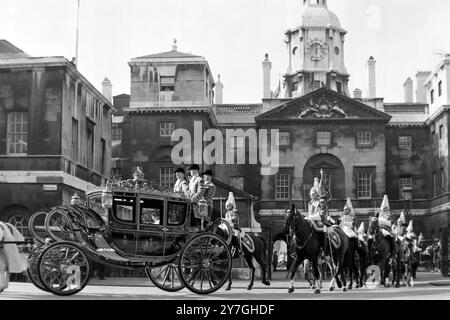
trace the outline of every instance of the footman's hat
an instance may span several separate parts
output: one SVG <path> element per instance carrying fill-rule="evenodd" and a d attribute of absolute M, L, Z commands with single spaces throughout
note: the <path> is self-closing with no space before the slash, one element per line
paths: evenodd
<path fill-rule="evenodd" d="M 212 170 L 207 170 L 202 174 L 204 175 L 211 176 L 212 178 L 213 174 Z"/>
<path fill-rule="evenodd" d="M 194 164 L 190 166 L 189 169 L 190 170 L 198 170 L 199 172 L 200 168 L 199 165 L 195 164 Z"/>
<path fill-rule="evenodd" d="M 185 171 L 184 168 L 180 168 L 182 167 L 178 168 L 177 168 L 174 173 L 184 173 L 185 175 Z"/>

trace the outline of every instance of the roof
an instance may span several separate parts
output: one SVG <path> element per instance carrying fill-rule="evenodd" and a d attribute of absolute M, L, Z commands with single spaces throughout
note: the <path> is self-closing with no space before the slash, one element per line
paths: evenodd
<path fill-rule="evenodd" d="M 171 51 L 153 54 L 135 58 L 138 59 L 142 59 L 169 58 L 176 59 L 179 58 L 203 58 L 203 57 L 196 55 L 192 55 L 194 54 L 180 52 L 176 50 L 171 50 Z"/>
<path fill-rule="evenodd" d="M 24 57 L 30 57 L 19 48 L 15 46 L 8 41 L 3 39 L 4 40 L 0 40 L 0 58 L 4 59 Z"/>
<path fill-rule="evenodd" d="M 213 109 L 218 121 L 220 125 L 229 124 L 255 124 L 255 117 L 261 114 L 263 109 L 263 104 L 221 104 L 219 105 L 214 105 Z"/>

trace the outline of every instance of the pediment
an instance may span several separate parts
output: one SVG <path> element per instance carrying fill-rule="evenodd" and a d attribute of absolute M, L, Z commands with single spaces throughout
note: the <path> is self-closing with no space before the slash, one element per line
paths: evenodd
<path fill-rule="evenodd" d="M 391 120 L 391 116 L 367 105 L 357 100 L 350 98 L 331 90 L 325 88 L 321 88 L 302 97 L 297 98 L 285 103 L 278 107 L 257 117 L 256 121 L 278 120 L 297 121 L 329 121 L 362 120 L 383 121 L 387 123 Z"/>

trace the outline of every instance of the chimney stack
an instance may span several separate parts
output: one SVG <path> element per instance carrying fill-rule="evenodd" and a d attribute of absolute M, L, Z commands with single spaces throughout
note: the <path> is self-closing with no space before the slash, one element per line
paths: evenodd
<path fill-rule="evenodd" d="M 215 103 L 218 104 L 223 104 L 223 89 L 224 87 L 221 81 L 221 77 L 222 76 L 218 75 L 218 81 L 215 86 Z"/>
<path fill-rule="evenodd" d="M 409 77 L 408 77 L 404 84 L 404 102 L 407 103 L 414 103 L 413 90 L 413 80 Z"/>
<path fill-rule="evenodd" d="M 362 90 L 357 88 L 358 89 L 355 89 L 353 93 L 354 97 L 354 99 L 362 99 Z"/>
<path fill-rule="evenodd" d="M 368 98 L 372 99 L 376 98 L 376 61 L 373 56 L 371 56 L 368 61 L 367 67 L 368 66 L 369 85 L 369 89 Z"/>
<path fill-rule="evenodd" d="M 269 54 L 265 54 L 265 59 L 263 63 L 263 84 L 264 88 L 263 93 L 263 98 L 266 99 L 270 99 L 271 97 L 271 70 L 272 64 L 269 60 Z"/>
<path fill-rule="evenodd" d="M 425 86 L 426 79 L 431 75 L 431 71 L 419 71 L 416 75 L 417 88 L 416 93 L 416 102 L 419 103 L 427 103 L 428 99 L 427 98 L 427 90 Z"/>
<path fill-rule="evenodd" d="M 102 92 L 106 99 L 111 103 L 112 103 L 112 87 L 113 87 L 109 79 L 107 78 L 106 77 L 102 83 Z"/>

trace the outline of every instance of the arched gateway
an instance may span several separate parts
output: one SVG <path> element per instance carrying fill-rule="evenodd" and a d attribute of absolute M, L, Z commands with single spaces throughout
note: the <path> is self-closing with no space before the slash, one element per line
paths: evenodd
<path fill-rule="evenodd" d="M 313 156 L 306 164 L 304 168 L 303 177 L 304 184 L 310 184 L 314 181 L 314 177 L 320 177 L 320 170 L 323 169 L 324 173 L 325 182 L 328 186 L 334 199 L 345 199 L 345 171 L 344 167 L 342 163 L 336 156 L 329 154 L 318 154 L 320 155 Z"/>

